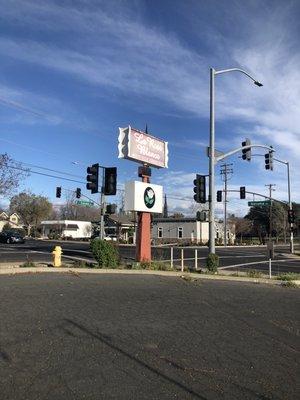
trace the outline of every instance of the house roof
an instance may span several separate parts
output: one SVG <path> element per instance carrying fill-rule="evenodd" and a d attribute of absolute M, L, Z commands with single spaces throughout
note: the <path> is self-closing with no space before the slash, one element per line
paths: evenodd
<path fill-rule="evenodd" d="M 8 214 L 4 211 L 0 213 L 0 218 L 3 219 L 8 219 L 12 217 L 13 216 L 15 216 L 20 219 L 19 215 L 18 214 L 14 212 L 15 213 Z"/>
<path fill-rule="evenodd" d="M 109 216 L 108 215 L 107 219 L 112 221 L 121 225 L 128 225 L 133 226 L 135 222 L 133 218 L 132 217 L 125 214 L 114 214 Z"/>

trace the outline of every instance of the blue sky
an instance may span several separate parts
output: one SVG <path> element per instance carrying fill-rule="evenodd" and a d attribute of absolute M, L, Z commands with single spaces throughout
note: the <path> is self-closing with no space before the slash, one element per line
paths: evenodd
<path fill-rule="evenodd" d="M 169 142 L 169 169 L 153 171 L 152 183 L 164 184 L 165 193 L 169 196 L 169 207 L 189 214 L 194 211 L 192 197 L 194 173 L 207 173 L 208 163 L 204 150 L 208 143 L 209 121 L 209 66 L 219 69 L 239 67 L 248 71 L 265 85 L 260 89 L 243 75 L 235 73 L 217 76 L 216 81 L 216 143 L 219 150 L 225 151 L 239 146 L 246 136 L 254 142 L 274 145 L 277 157 L 291 162 L 293 200 L 300 201 L 300 179 L 299 164 L 300 142 L 300 109 L 299 30 L 300 4 L 296 1 L 168 1 L 52 1 L 0 0 L 1 9 L 0 22 L 0 140 L 1 152 L 6 152 L 16 160 L 80 176 L 85 182 L 86 166 L 96 162 L 108 166 L 117 166 L 119 186 L 128 180 L 136 179 L 137 163 L 117 159 L 117 143 L 118 127 L 130 125 L 143 130 L 147 122 L 150 133 Z M 234 174 L 230 182 L 230 188 L 235 189 L 245 185 L 250 190 L 267 194 L 266 184 L 273 183 L 277 185 L 275 195 L 279 199 L 287 200 L 285 167 L 276 164 L 273 172 L 265 171 L 262 157 L 254 158 L 249 164 L 236 156 L 227 160 L 233 163 Z M 71 190 L 81 185 L 84 194 L 84 185 L 31 174 L 21 187 L 47 196 L 55 203 L 55 187 L 60 185 Z M 247 209 L 246 202 L 239 200 L 237 195 L 231 195 L 228 210 L 242 215 Z M 223 187 L 217 166 L 217 189 Z M 187 198 L 183 202 L 174 197 Z"/>

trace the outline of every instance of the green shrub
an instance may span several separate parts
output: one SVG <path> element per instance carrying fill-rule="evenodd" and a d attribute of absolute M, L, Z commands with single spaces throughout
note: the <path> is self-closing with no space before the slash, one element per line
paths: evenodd
<path fill-rule="evenodd" d="M 91 251 L 100 268 L 117 268 L 118 264 L 118 252 L 115 246 L 111 243 L 110 242 L 98 239 L 94 239 L 91 241 L 90 248 L 91 246 Z"/>
<path fill-rule="evenodd" d="M 216 273 L 218 269 L 219 265 L 219 258 L 216 254 L 210 253 L 207 258 L 206 261 L 206 266 L 209 272 L 214 273 Z"/>

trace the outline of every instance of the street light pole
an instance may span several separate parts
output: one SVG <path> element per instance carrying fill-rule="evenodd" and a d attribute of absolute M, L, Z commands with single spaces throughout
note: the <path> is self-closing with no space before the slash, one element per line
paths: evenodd
<path fill-rule="evenodd" d="M 288 183 L 288 194 L 289 210 L 292 210 L 291 191 L 290 178 L 290 167 L 289 162 L 286 162 L 287 167 Z M 293 254 L 294 252 L 294 248 L 293 231 L 293 223 L 290 223 L 290 253 Z"/>
<path fill-rule="evenodd" d="M 218 71 L 211 67 L 210 70 L 210 129 L 209 152 L 209 199 L 208 197 L 209 205 L 209 253 L 215 253 L 215 190 L 215 113 L 214 106 L 215 98 L 214 100 L 215 80 L 215 75 L 230 72 L 239 72 L 244 74 L 252 80 L 254 84 L 260 87 L 263 86 L 260 82 L 256 80 L 249 74 L 245 71 L 239 68 L 234 68 L 223 70 Z"/>
<path fill-rule="evenodd" d="M 215 129 L 214 106 L 214 80 L 215 72 L 214 68 L 210 68 L 210 139 L 209 164 L 209 218 L 209 253 L 215 253 L 215 199 Z"/>

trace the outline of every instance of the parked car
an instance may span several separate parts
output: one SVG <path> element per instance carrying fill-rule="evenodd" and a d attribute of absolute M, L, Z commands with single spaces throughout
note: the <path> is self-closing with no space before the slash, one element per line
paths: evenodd
<path fill-rule="evenodd" d="M 117 241 L 117 236 L 112 235 L 108 235 L 104 237 L 104 240 L 107 241 Z"/>
<path fill-rule="evenodd" d="M 7 231 L 9 232 L 1 232 L 0 235 L 0 242 L 5 243 L 25 243 L 25 240 L 23 236 L 16 232 L 11 232 Z"/>

